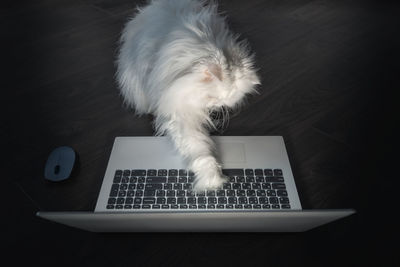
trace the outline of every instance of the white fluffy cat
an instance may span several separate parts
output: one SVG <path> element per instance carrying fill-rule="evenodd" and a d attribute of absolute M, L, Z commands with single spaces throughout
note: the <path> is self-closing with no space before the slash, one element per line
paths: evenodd
<path fill-rule="evenodd" d="M 215 126 L 210 116 L 211 112 L 222 109 L 229 110 L 241 105 L 244 95 L 255 92 L 255 86 L 260 83 L 254 68 L 253 58 L 245 41 L 238 41 L 238 36 L 229 31 L 225 19 L 218 14 L 217 5 L 213 2 L 193 0 L 153 0 L 147 6 L 140 8 L 134 18 L 127 23 L 122 33 L 120 50 L 117 62 L 118 66 L 117 78 L 125 103 L 135 108 L 137 115 L 149 113 L 154 115 L 157 135 L 165 134 L 169 136 L 182 156 L 187 160 L 188 166 L 196 175 L 195 189 L 219 188 L 225 180 L 215 156 L 215 150 L 213 142 L 209 136 L 208 129 Z"/>

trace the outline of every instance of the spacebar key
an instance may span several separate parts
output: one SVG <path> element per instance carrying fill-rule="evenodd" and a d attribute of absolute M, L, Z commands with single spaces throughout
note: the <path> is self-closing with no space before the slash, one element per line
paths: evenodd
<path fill-rule="evenodd" d="M 147 183 L 166 183 L 167 179 L 166 177 L 148 177 L 146 180 Z"/>

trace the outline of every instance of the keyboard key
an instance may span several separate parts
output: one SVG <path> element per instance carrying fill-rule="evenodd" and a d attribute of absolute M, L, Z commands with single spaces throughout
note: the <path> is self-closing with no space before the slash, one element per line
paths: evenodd
<path fill-rule="evenodd" d="M 152 209 L 160 209 L 160 205 L 156 204 L 154 204 L 153 206 L 152 204 Z"/>
<path fill-rule="evenodd" d="M 123 176 L 131 176 L 131 171 L 129 170 L 124 170 L 123 172 Z"/>
<path fill-rule="evenodd" d="M 141 205 L 136 204 L 131 207 L 134 209 L 140 209 L 141 207 Z"/>
<path fill-rule="evenodd" d="M 276 196 L 276 194 L 275 190 L 267 190 L 267 196 Z"/>
<path fill-rule="evenodd" d="M 146 197 L 151 196 L 155 196 L 155 190 L 147 190 L 145 191 L 144 192 L 144 196 Z"/>
<path fill-rule="evenodd" d="M 284 182 L 284 181 L 283 177 L 266 177 L 265 180 L 266 182 L 273 183 L 280 183 Z"/>
<path fill-rule="evenodd" d="M 127 193 L 127 197 L 131 197 L 135 196 L 135 191 L 133 190 L 128 190 Z"/>
<path fill-rule="evenodd" d="M 112 197 L 116 197 L 118 194 L 118 189 L 113 189 L 112 191 L 111 189 L 109 196 Z"/>
<path fill-rule="evenodd" d="M 161 197 L 157 198 L 157 199 L 156 203 L 159 204 L 165 204 L 166 202 L 166 198 L 162 197 Z"/>
<path fill-rule="evenodd" d="M 147 171 L 147 176 L 157 176 L 157 170 L 153 169 L 151 169 Z"/>
<path fill-rule="evenodd" d="M 178 180 L 179 183 L 187 183 L 187 177 L 179 177 Z"/>
<path fill-rule="evenodd" d="M 258 204 L 258 200 L 257 197 L 249 197 L 248 200 L 249 204 Z"/>
<path fill-rule="evenodd" d="M 168 199 L 167 197 L 167 204 L 176 204 L 176 200 L 177 201 L 175 197 L 171 198 L 170 196 Z"/>
<path fill-rule="evenodd" d="M 215 206 L 217 207 L 215 208 L 220 209 L 224 209 L 224 205 L 223 204 L 219 204 Z"/>
<path fill-rule="evenodd" d="M 273 172 L 272 169 L 264 169 L 264 175 L 268 177 L 273 176 Z"/>
<path fill-rule="evenodd" d="M 273 189 L 286 189 L 286 188 L 285 184 L 281 183 L 273 183 L 272 186 Z"/>
<path fill-rule="evenodd" d="M 136 184 L 129 184 L 128 189 L 129 190 L 135 190 L 136 188 Z"/>
<path fill-rule="evenodd" d="M 255 180 L 256 180 L 257 183 L 261 183 L 265 182 L 265 180 L 263 176 L 256 176 Z"/>
<path fill-rule="evenodd" d="M 183 209 L 188 209 L 188 205 L 184 204 L 182 204 L 178 206 L 180 207 L 178 208 Z"/>
<path fill-rule="evenodd" d="M 249 183 L 243 183 L 242 185 L 242 189 L 251 189 L 251 184 Z"/>
<path fill-rule="evenodd" d="M 218 197 L 218 204 L 226 204 L 227 202 L 227 198 L 225 197 Z"/>
<path fill-rule="evenodd" d="M 117 209 L 123 209 L 123 205 L 121 204 L 119 204 L 114 207 Z"/>
<path fill-rule="evenodd" d="M 176 204 L 172 204 L 171 206 L 170 204 L 171 209 L 178 209 L 179 207 L 180 206 Z"/>
<path fill-rule="evenodd" d="M 244 183 L 245 181 L 245 177 L 241 176 L 242 177 L 237 177 L 236 180 L 237 183 Z"/>
<path fill-rule="evenodd" d="M 129 182 L 132 183 L 137 183 L 138 179 L 137 177 L 130 177 L 130 178 Z"/>
<path fill-rule="evenodd" d="M 223 169 L 222 172 L 224 175 L 229 176 L 244 176 L 244 172 L 243 169 Z"/>
<path fill-rule="evenodd" d="M 136 197 L 142 197 L 144 192 L 142 191 L 144 190 L 137 190 L 135 194 Z"/>
<path fill-rule="evenodd" d="M 186 204 L 186 198 L 184 197 L 181 197 L 177 198 L 177 204 Z"/>
<path fill-rule="evenodd" d="M 195 177 L 193 176 L 189 176 L 188 179 L 188 183 L 193 183 L 195 181 Z"/>
<path fill-rule="evenodd" d="M 215 204 L 209 204 L 208 206 L 207 204 L 207 209 L 215 209 Z"/>
<path fill-rule="evenodd" d="M 124 207 L 124 209 L 132 209 L 132 205 L 129 204 L 125 204 Z"/>
<path fill-rule="evenodd" d="M 155 204 L 156 203 L 156 199 L 154 198 L 143 198 L 143 204 Z"/>
<path fill-rule="evenodd" d="M 133 198 L 131 197 L 129 197 L 125 199 L 125 204 L 133 204 Z"/>
<path fill-rule="evenodd" d="M 261 169 L 255 169 L 254 174 L 256 176 L 263 176 L 263 170 Z"/>
<path fill-rule="evenodd" d="M 273 204 L 272 207 L 272 209 L 280 209 L 280 205 L 278 204 Z"/>
<path fill-rule="evenodd" d="M 259 197 L 259 203 L 262 204 L 268 204 L 269 202 L 267 197 Z"/>
<path fill-rule="evenodd" d="M 165 209 L 169 209 L 169 205 L 165 204 L 160 206 L 162 207 L 160 208 Z"/>
<path fill-rule="evenodd" d="M 261 189 L 261 184 L 257 183 L 252 183 L 252 189 Z"/>
<path fill-rule="evenodd" d="M 205 190 L 199 190 L 197 191 L 196 192 L 196 196 L 205 196 Z"/>
<path fill-rule="evenodd" d="M 228 204 L 224 207 L 226 207 L 226 209 L 233 209 L 234 205 L 230 204 Z"/>
<path fill-rule="evenodd" d="M 108 204 L 106 207 L 106 209 L 113 209 L 116 207 L 114 205 Z"/>
<path fill-rule="evenodd" d="M 241 204 L 247 204 L 248 203 L 248 199 L 245 197 L 239 197 L 238 199 L 238 203 Z"/>
<path fill-rule="evenodd" d="M 236 195 L 239 196 L 246 196 L 246 191 L 244 190 L 237 190 Z"/>
<path fill-rule="evenodd" d="M 208 204 L 216 204 L 217 202 L 217 198 L 215 197 L 208 197 Z"/>
<path fill-rule="evenodd" d="M 231 189 L 231 184 L 229 183 L 224 183 L 223 185 L 223 189 Z"/>
<path fill-rule="evenodd" d="M 163 189 L 168 190 L 172 190 L 173 188 L 173 184 L 171 183 L 167 183 L 163 185 Z"/>
<path fill-rule="evenodd" d="M 255 177 L 251 176 L 247 176 L 246 179 L 246 183 L 254 183 L 255 181 Z"/>
<path fill-rule="evenodd" d="M 167 182 L 167 178 L 165 177 L 156 176 L 154 177 L 148 177 L 146 180 L 147 183 L 165 183 Z"/>
<path fill-rule="evenodd" d="M 231 204 L 237 204 L 237 198 L 235 197 L 228 197 L 228 203 Z"/>
<path fill-rule="evenodd" d="M 178 174 L 180 175 L 178 176 L 187 176 L 187 171 L 188 170 L 180 169 Z"/>
<path fill-rule="evenodd" d="M 282 207 L 280 208 L 285 209 L 289 209 L 292 207 L 288 204 L 284 204 L 280 206 Z"/>
<path fill-rule="evenodd" d="M 142 209 L 150 209 L 151 207 L 151 205 L 147 204 L 143 204 L 142 207 Z"/>
<path fill-rule="evenodd" d="M 167 176 L 167 172 L 168 173 L 166 169 L 161 169 L 159 170 L 158 171 L 158 176 Z"/>
<path fill-rule="evenodd" d="M 194 197 L 196 193 L 196 192 L 191 190 L 187 190 L 186 192 L 186 196 L 189 197 Z"/>
<path fill-rule="evenodd" d="M 190 207 L 188 208 L 193 209 L 197 209 L 197 205 L 193 204 L 192 204 L 188 206 Z"/>
<path fill-rule="evenodd" d="M 137 189 L 142 190 L 144 189 L 145 185 L 142 183 L 138 184 L 137 185 Z"/>
<path fill-rule="evenodd" d="M 194 197 L 191 197 L 187 198 L 187 204 L 196 204 L 196 198 Z"/>
<path fill-rule="evenodd" d="M 121 183 L 128 183 L 130 179 L 129 177 L 122 177 L 121 179 Z"/>
<path fill-rule="evenodd" d="M 186 184 L 183 184 L 183 189 L 186 190 L 191 190 L 192 188 L 192 184 L 188 183 L 184 183 Z"/>
<path fill-rule="evenodd" d="M 256 191 L 254 190 L 247 190 L 247 196 L 256 196 Z"/>
<path fill-rule="evenodd" d="M 274 169 L 273 174 L 274 172 L 274 176 L 282 176 L 283 174 L 282 170 L 280 169 Z"/>
<path fill-rule="evenodd" d="M 128 184 L 121 184 L 119 189 L 122 190 L 127 190 L 128 188 Z"/>
<path fill-rule="evenodd" d="M 237 209 L 243 209 L 243 205 L 242 204 L 238 204 L 234 206 L 236 210 Z"/>
<path fill-rule="evenodd" d="M 146 176 L 146 170 L 132 170 L 131 172 L 131 176 Z"/>
<path fill-rule="evenodd" d="M 185 191 L 183 190 L 180 190 L 176 191 L 176 196 L 185 196 Z"/>
<path fill-rule="evenodd" d="M 225 196 L 225 190 L 223 190 L 219 189 L 221 190 L 217 190 L 216 195 L 219 196 Z"/>
<path fill-rule="evenodd" d="M 262 207 L 264 209 L 269 209 L 272 207 L 268 204 L 263 204 Z"/>
<path fill-rule="evenodd" d="M 121 189 L 118 193 L 118 197 L 125 197 L 127 193 L 127 191 L 121 191 Z"/>
<path fill-rule="evenodd" d="M 250 204 L 246 204 L 245 206 L 244 204 L 244 209 L 252 209 L 252 205 Z"/>
<path fill-rule="evenodd" d="M 142 202 L 142 198 L 134 198 L 134 204 L 141 204 Z"/>
<path fill-rule="evenodd" d="M 289 204 L 289 198 L 285 197 L 279 197 L 279 203 L 282 204 Z"/>
<path fill-rule="evenodd" d="M 216 194 L 215 190 L 207 190 L 207 196 L 215 196 L 215 192 Z"/>
<path fill-rule="evenodd" d="M 226 193 L 227 196 L 235 196 L 235 190 L 227 190 Z"/>
<path fill-rule="evenodd" d="M 270 183 L 262 183 L 262 189 L 272 189 L 272 188 Z"/>
<path fill-rule="evenodd" d="M 168 177 L 168 183 L 177 183 L 177 177 Z"/>
<path fill-rule="evenodd" d="M 147 183 L 145 186 L 146 191 L 147 190 L 151 190 L 162 189 L 163 187 L 163 185 L 161 184 L 151 184 Z"/>
<path fill-rule="evenodd" d="M 182 188 L 182 184 L 176 183 L 174 184 L 173 185 L 173 189 L 176 190 L 182 190 L 183 186 Z"/>
<path fill-rule="evenodd" d="M 233 183 L 232 186 L 233 189 L 241 189 L 241 184 L 239 183 Z"/>
<path fill-rule="evenodd" d="M 286 190 L 277 190 L 277 196 L 286 196 L 284 197 L 288 196 L 288 194 Z"/>
<path fill-rule="evenodd" d="M 207 204 L 207 198 L 205 197 L 198 197 L 197 202 L 198 200 L 198 204 Z"/>
<path fill-rule="evenodd" d="M 270 203 L 273 204 L 278 204 L 279 202 L 278 198 L 276 197 L 270 197 L 269 200 Z"/>
<path fill-rule="evenodd" d="M 256 191 L 257 196 L 266 196 L 266 191 L 264 190 L 260 190 L 260 189 Z"/>
<path fill-rule="evenodd" d="M 122 170 L 116 170 L 115 175 L 116 176 L 122 176 L 123 172 Z"/>
<path fill-rule="evenodd" d="M 254 204 L 253 207 L 253 209 L 261 209 L 261 205 L 259 204 Z"/>
<path fill-rule="evenodd" d="M 176 169 L 170 169 L 168 172 L 168 176 L 177 176 L 178 174 L 178 170 Z"/>
<path fill-rule="evenodd" d="M 246 169 L 245 171 L 245 175 L 248 176 L 253 176 L 254 174 L 254 173 L 253 169 Z"/>
<path fill-rule="evenodd" d="M 108 200 L 108 204 L 115 204 L 116 202 L 116 198 L 110 197 Z"/>
<path fill-rule="evenodd" d="M 122 176 L 120 175 L 115 175 L 114 178 L 113 182 L 116 183 L 120 183 L 121 181 Z"/>
<path fill-rule="evenodd" d="M 156 196 L 158 197 L 162 197 L 166 195 L 166 191 L 164 190 L 156 190 Z"/>

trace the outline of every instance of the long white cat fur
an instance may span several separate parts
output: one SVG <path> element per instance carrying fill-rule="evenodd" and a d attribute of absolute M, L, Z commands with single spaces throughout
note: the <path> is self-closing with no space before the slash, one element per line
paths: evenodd
<path fill-rule="evenodd" d="M 117 78 L 125 104 L 135 108 L 137 114 L 153 114 L 155 118 L 154 122 L 157 136 L 165 134 L 170 137 L 181 155 L 186 159 L 188 166 L 196 175 L 195 189 L 219 188 L 225 180 L 220 165 L 216 160 L 214 143 L 209 136 L 209 129 L 215 126 L 210 116 L 210 112 L 221 109 L 234 109 L 242 103 L 245 95 L 256 92 L 255 87 L 260 81 L 254 69 L 254 56 L 250 52 L 246 41 L 238 41 L 238 35 L 233 34 L 228 28 L 224 17 L 218 14 L 216 2 L 192 0 L 153 0 L 146 6 L 138 9 L 134 17 L 126 24 L 121 37 L 121 45 L 117 61 Z"/>

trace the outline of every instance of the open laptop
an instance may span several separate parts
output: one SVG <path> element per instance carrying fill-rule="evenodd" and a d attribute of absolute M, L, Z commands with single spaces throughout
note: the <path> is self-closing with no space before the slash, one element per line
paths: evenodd
<path fill-rule="evenodd" d="M 200 232 L 204 231 L 239 232 L 298 232 L 308 230 L 354 213 L 353 209 L 341 210 L 302 210 L 301 205 L 283 139 L 279 136 L 219 136 L 213 138 L 216 143 L 218 152 L 224 173 L 229 179 L 221 188 L 213 190 L 194 190 L 195 175 L 186 169 L 186 165 L 167 137 L 119 137 L 115 139 L 103 182 L 94 212 L 37 212 L 38 216 L 74 227 L 97 232 Z"/>

